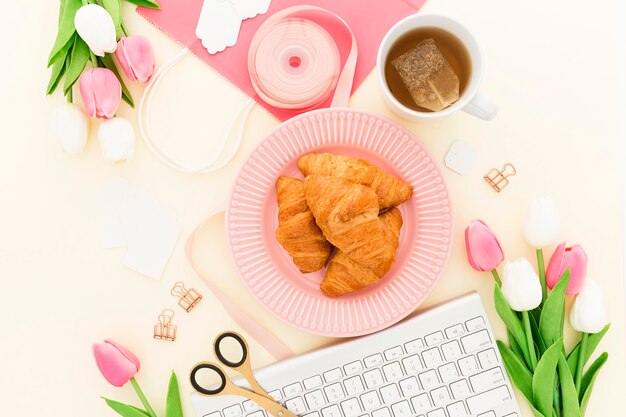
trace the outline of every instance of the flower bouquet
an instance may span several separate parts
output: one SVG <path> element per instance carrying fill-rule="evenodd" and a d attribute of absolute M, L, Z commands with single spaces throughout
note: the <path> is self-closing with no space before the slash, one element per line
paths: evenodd
<path fill-rule="evenodd" d="M 608 353 L 602 353 L 590 365 L 586 366 L 592 354 L 609 327 L 602 288 L 594 281 L 586 277 L 587 257 L 581 245 L 566 247 L 565 243 L 559 244 L 545 269 L 543 248 L 555 244 L 560 234 L 560 222 L 554 202 L 547 198 L 533 200 L 524 228 L 525 239 L 536 249 L 539 276 L 526 258 L 504 264 L 502 280 L 497 269 L 504 259 L 503 251 L 495 235 L 483 221 L 473 220 L 465 231 L 466 246 L 469 263 L 475 270 L 492 272 L 495 282 L 494 297 L 496 310 L 507 329 L 509 346 L 499 340 L 497 342 L 504 364 L 513 383 L 526 398 L 536 417 L 580 417 L 584 416 L 596 377 L 608 358 Z M 577 295 L 570 310 L 569 320 L 573 329 L 581 333 L 580 341 L 570 352 L 566 351 L 563 341 L 566 296 Z"/>

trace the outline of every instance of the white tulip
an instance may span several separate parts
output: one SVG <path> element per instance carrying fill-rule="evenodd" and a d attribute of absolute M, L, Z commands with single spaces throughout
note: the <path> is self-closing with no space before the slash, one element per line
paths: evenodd
<path fill-rule="evenodd" d="M 519 260 L 506 263 L 503 270 L 502 285 L 502 291 L 510 307 L 516 311 L 527 311 L 532 310 L 539 306 L 542 300 L 542 291 L 540 282 L 536 272 L 526 258 L 520 258 Z"/>
<path fill-rule="evenodd" d="M 581 290 L 577 296 L 572 306 L 570 313 L 570 323 L 575 330 L 584 333 L 598 333 L 608 324 L 608 320 L 603 289 L 597 282 L 591 279 L 587 278 Z"/>
<path fill-rule="evenodd" d="M 103 57 L 106 53 L 110 53 L 114 52 L 117 46 L 116 30 L 115 25 L 111 16 L 103 7 L 95 4 L 87 4 L 78 9 L 75 15 L 74 22 L 75 28 L 79 35 L 87 44 L 94 54 Z"/>
<path fill-rule="evenodd" d="M 72 154 L 80 154 L 83 150 L 85 146 L 89 129 L 89 119 L 82 109 L 76 104 L 66 103 L 54 112 L 52 120 L 52 129 L 62 149 L 66 152 Z"/>
<path fill-rule="evenodd" d="M 98 137 L 103 154 L 111 163 L 133 159 L 132 158 L 134 154 L 135 140 L 135 135 L 134 128 L 130 122 L 126 119 L 121 117 L 115 117 L 110 119 L 102 121 L 98 131 Z"/>
<path fill-rule="evenodd" d="M 541 198 L 535 198 L 531 203 L 523 230 L 524 235 L 527 241 L 535 248 L 542 248 L 558 243 L 561 227 L 560 220 L 556 204 L 553 199 L 546 197 Z"/>

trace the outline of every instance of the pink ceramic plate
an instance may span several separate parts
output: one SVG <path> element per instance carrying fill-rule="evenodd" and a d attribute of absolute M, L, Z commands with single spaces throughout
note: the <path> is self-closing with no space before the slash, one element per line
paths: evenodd
<path fill-rule="evenodd" d="M 450 252 L 452 240 L 452 215 L 448 193 L 440 172 L 429 154 L 412 134 L 393 122 L 366 112 L 349 109 L 322 109 L 295 117 L 282 124 L 261 143 L 248 159 L 237 178 L 227 215 L 227 233 L 234 260 L 245 283 L 262 304 L 283 320 L 306 331 L 336 337 L 348 337 L 372 333 L 398 322 L 422 303 L 440 278 Z M 337 298 L 328 298 L 318 288 L 326 270 L 306 275 L 301 273 L 275 238 L 277 223 L 277 209 L 275 183 L 280 175 L 303 178 L 296 165 L 301 155 L 311 152 L 330 152 L 363 158 L 412 184 L 414 188 L 413 198 L 399 206 L 404 220 L 395 265 L 379 282 L 360 291 Z"/>

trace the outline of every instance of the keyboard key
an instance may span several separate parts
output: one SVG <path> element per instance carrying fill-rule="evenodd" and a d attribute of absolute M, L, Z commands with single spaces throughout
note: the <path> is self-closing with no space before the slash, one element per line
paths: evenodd
<path fill-rule="evenodd" d="M 283 398 L 282 394 L 280 390 L 275 390 L 268 393 L 275 401 L 279 401 Z"/>
<path fill-rule="evenodd" d="M 473 373 L 478 370 L 478 365 L 474 356 L 471 355 L 466 357 L 462 358 L 458 361 L 459 367 L 462 374 L 462 375 L 466 376 Z"/>
<path fill-rule="evenodd" d="M 439 408 L 428 413 L 427 416 L 430 417 L 446 417 L 445 410 L 444 412 L 443 408 Z"/>
<path fill-rule="evenodd" d="M 320 387 L 323 383 L 321 376 L 317 375 L 312 377 L 311 377 L 304 380 L 303 383 L 306 390 L 310 390 L 314 388 Z"/>
<path fill-rule="evenodd" d="M 344 370 L 344 371 L 347 376 L 355 374 L 363 370 L 363 366 L 361 362 L 362 361 L 355 361 L 343 366 Z"/>
<path fill-rule="evenodd" d="M 258 404 L 250 400 L 247 400 L 243 402 L 244 411 L 245 410 L 246 412 L 253 411 L 259 409 L 259 408 Z"/>
<path fill-rule="evenodd" d="M 467 410 L 464 403 L 461 401 L 448 405 L 446 408 L 448 412 L 449 417 L 464 417 L 468 415 Z"/>
<path fill-rule="evenodd" d="M 480 365 L 482 369 L 487 369 L 494 366 L 498 365 L 498 361 L 497 357 L 493 348 L 480 352 L 477 354 Z"/>
<path fill-rule="evenodd" d="M 404 397 L 410 397 L 420 392 L 420 390 L 417 379 L 413 376 L 400 381 L 400 388 Z"/>
<path fill-rule="evenodd" d="M 326 404 L 323 394 L 321 390 L 316 390 L 309 393 L 305 394 L 305 399 L 309 409 L 311 410 L 319 408 Z"/>
<path fill-rule="evenodd" d="M 384 366 L 383 365 L 383 370 L 386 380 L 390 382 L 397 380 L 404 376 L 399 362 L 393 362 Z"/>
<path fill-rule="evenodd" d="M 256 411 L 251 413 L 246 416 L 248 417 L 265 417 L 265 413 L 264 410 L 258 410 Z"/>
<path fill-rule="evenodd" d="M 461 356 L 462 352 L 458 340 L 453 340 L 442 345 L 441 347 L 445 360 L 449 361 L 457 358 Z"/>
<path fill-rule="evenodd" d="M 506 383 L 502 372 L 499 366 L 491 369 L 477 374 L 470 377 L 469 380 L 474 392 L 480 392 L 488 390 Z"/>
<path fill-rule="evenodd" d="M 477 317 L 472 319 L 465 322 L 466 327 L 468 332 L 472 332 L 485 326 L 485 322 L 483 318 L 484 317 Z"/>
<path fill-rule="evenodd" d="M 323 417 L 343 417 L 340 410 L 338 405 L 334 404 L 321 410 L 322 414 Z"/>
<path fill-rule="evenodd" d="M 434 405 L 437 407 L 443 406 L 449 403 L 451 399 L 448 389 L 445 385 L 430 392 Z"/>
<path fill-rule="evenodd" d="M 307 409 L 303 399 L 302 397 L 296 397 L 285 402 L 285 404 L 286 408 L 293 412 L 293 413 L 298 414 L 304 413 Z"/>
<path fill-rule="evenodd" d="M 236 404 L 231 406 L 224 409 L 223 413 L 225 417 L 235 417 L 240 415 L 244 412 L 239 404 Z"/>
<path fill-rule="evenodd" d="M 482 330 L 478 332 L 461 338 L 461 342 L 466 353 L 471 353 L 480 349 L 491 346 L 491 341 L 487 330 Z"/>
<path fill-rule="evenodd" d="M 453 398 L 458 400 L 467 397 L 471 393 L 468 382 L 465 380 L 459 380 L 449 385 L 452 391 Z"/>
<path fill-rule="evenodd" d="M 447 383 L 457 378 L 459 375 L 457 368 L 454 362 L 453 362 L 443 365 L 438 368 L 441 379 L 443 383 Z"/>
<path fill-rule="evenodd" d="M 316 412 L 312 412 L 304 415 L 301 417 L 320 417 L 320 416 L 319 412 L 315 411 Z"/>
<path fill-rule="evenodd" d="M 380 385 L 384 383 L 385 382 L 381 373 L 380 369 L 373 369 L 373 370 L 366 372 L 363 374 L 365 382 L 367 388 L 372 388 Z"/>
<path fill-rule="evenodd" d="M 408 355 L 409 354 L 414 353 L 422 349 L 424 345 L 422 339 L 418 338 L 418 339 L 413 340 L 404 344 L 405 349 Z"/>
<path fill-rule="evenodd" d="M 396 346 L 396 347 L 389 349 L 385 350 L 384 353 L 385 357 L 387 361 L 391 361 L 400 357 L 403 356 L 403 352 L 401 346 Z"/>
<path fill-rule="evenodd" d="M 355 376 L 344 380 L 343 384 L 346 390 L 348 396 L 353 396 L 359 394 L 365 390 L 364 386 L 360 376 Z"/>
<path fill-rule="evenodd" d="M 413 414 L 412 413 L 409 403 L 405 400 L 402 401 L 392 405 L 391 407 L 392 413 L 394 417 L 409 417 Z"/>
<path fill-rule="evenodd" d="M 425 336 L 424 339 L 427 346 L 433 346 L 440 343 L 444 340 L 444 336 L 442 332 L 440 331 L 436 331 L 438 332 L 435 332 Z"/>
<path fill-rule="evenodd" d="M 487 412 L 486 412 L 479 415 L 478 417 L 496 417 L 496 415 L 494 411 L 492 410 Z M 512 415 L 516 416 L 518 415 L 515 413 L 511 414 L 504 417 L 514 416 Z"/>
<path fill-rule="evenodd" d="M 400 399 L 400 393 L 398 388 L 396 384 L 391 384 L 385 386 L 380 389 L 380 393 L 383 401 L 386 404 L 390 404 L 395 402 Z"/>
<path fill-rule="evenodd" d="M 373 417 L 391 417 L 391 414 L 388 408 L 383 408 L 372 412 L 371 415 Z"/>
<path fill-rule="evenodd" d="M 351 399 L 341 402 L 341 407 L 344 413 L 345 417 L 354 417 L 359 415 L 362 411 L 361 407 L 357 398 L 351 398 Z"/>
<path fill-rule="evenodd" d="M 378 393 L 378 392 L 374 391 L 370 391 L 370 392 L 364 394 L 360 396 L 360 398 L 365 409 L 365 411 L 367 411 L 380 407 L 381 403 Z"/>
<path fill-rule="evenodd" d="M 283 388 L 286 397 L 288 398 L 302 393 L 303 392 L 302 385 L 298 382 L 295 383 L 287 386 Z"/>
<path fill-rule="evenodd" d="M 209 414 L 204 415 L 203 417 L 221 417 L 221 413 L 218 411 L 214 412 L 213 412 Z"/>
<path fill-rule="evenodd" d="M 518 417 L 518 414 L 515 412 L 508 414 L 503 417 Z"/>
<path fill-rule="evenodd" d="M 495 408 L 511 399 L 511 395 L 507 387 L 503 385 L 499 387 L 471 397 L 466 400 L 469 410 L 473 414 L 477 414 Z"/>
<path fill-rule="evenodd" d="M 411 398 L 411 403 L 412 403 L 415 414 L 421 414 L 425 413 L 433 407 L 427 393 L 423 393 L 419 395 Z"/>
<path fill-rule="evenodd" d="M 343 376 L 342 372 L 340 368 L 336 368 L 331 370 L 323 373 L 326 383 L 334 382 L 342 378 Z"/>
<path fill-rule="evenodd" d="M 462 324 L 457 324 L 457 325 L 446 328 L 445 331 L 446 336 L 448 339 L 452 339 L 462 335 L 465 333 L 464 328 Z"/>
<path fill-rule="evenodd" d="M 425 390 L 428 390 L 435 387 L 439 385 L 439 380 L 436 371 L 431 369 L 423 373 L 419 374 L 419 379 L 422 386 Z"/>
<path fill-rule="evenodd" d="M 415 354 L 403 359 L 402 360 L 405 370 L 407 374 L 415 374 L 421 370 L 423 369 L 419 355 Z"/>
<path fill-rule="evenodd" d="M 339 383 L 335 383 L 324 388 L 324 391 L 329 402 L 333 402 L 341 400 L 345 398 L 345 394 L 343 390 L 342 385 Z"/>
<path fill-rule="evenodd" d="M 382 354 L 378 353 L 373 355 L 372 355 L 365 358 L 364 361 L 366 368 L 370 368 L 378 366 L 382 364 L 383 363 L 383 359 Z"/>
<path fill-rule="evenodd" d="M 440 351 L 437 347 L 430 349 L 423 352 L 422 355 L 424 362 L 426 368 L 432 368 L 442 363 L 443 361 Z"/>

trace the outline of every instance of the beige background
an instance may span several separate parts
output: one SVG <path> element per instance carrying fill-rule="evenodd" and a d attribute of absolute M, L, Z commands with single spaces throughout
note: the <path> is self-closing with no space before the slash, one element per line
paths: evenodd
<path fill-rule="evenodd" d="M 186 375 L 191 365 L 209 354 L 209 342 L 217 332 L 236 327 L 184 259 L 182 242 L 208 212 L 226 202 L 235 173 L 249 151 L 278 123 L 258 108 L 253 111 L 242 150 L 226 170 L 212 175 L 185 175 L 166 168 L 138 142 L 134 161 L 111 167 L 101 156 L 94 128 L 85 153 L 72 157 L 61 152 L 49 128 L 50 113 L 62 102 L 61 96 L 43 97 L 48 75 L 44 65 L 56 31 L 57 1 L 5 2 L 3 10 L 3 64 L 0 71 L 0 136 L 3 146 L 1 154 L 0 288 L 0 385 L 2 414 L 44 416 L 114 415 L 98 396 L 102 395 L 136 403 L 131 387 L 111 388 L 98 373 L 91 356 L 90 344 L 111 337 L 135 351 L 144 364 L 138 378 L 158 413 L 162 413 L 168 374 L 172 368 L 180 375 L 186 416 L 194 415 L 189 402 Z M 562 239 L 583 244 L 590 258 L 589 275 L 605 286 L 613 327 L 601 345 L 611 356 L 596 385 L 588 416 L 615 415 L 615 409 L 623 404 L 623 371 L 626 367 L 624 332 L 623 246 L 619 178 L 619 110 L 616 2 L 553 1 L 540 3 L 485 0 L 429 0 L 422 11 L 441 13 L 459 19 L 473 31 L 483 47 L 487 71 L 483 90 L 501 106 L 499 116 L 489 124 L 460 113 L 437 125 L 425 126 L 400 122 L 414 132 L 440 162 L 453 141 L 462 139 L 480 148 L 480 160 L 473 174 L 463 178 L 444 168 L 454 202 L 456 227 L 453 254 L 444 276 L 426 304 L 430 305 L 478 288 L 498 335 L 504 332 L 492 309 L 490 277 L 472 272 L 465 261 L 462 229 L 470 219 L 479 217 L 488 222 L 500 237 L 508 258 L 533 255 L 518 232 L 529 200 L 536 195 L 552 195 L 559 203 L 564 227 Z M 116 173 L 155 193 L 161 202 L 173 208 L 184 230 L 163 278 L 157 283 L 122 267 L 124 250 L 101 250 L 97 196 L 100 186 Z M 158 135 L 183 156 L 208 155 L 245 96 L 191 56 L 174 69 L 158 94 L 155 112 Z M 332 342 L 288 327 L 263 311 L 241 285 L 227 253 L 219 217 L 203 237 L 207 249 L 201 265 L 223 288 L 299 353 Z M 168 290 L 180 279 L 204 293 L 206 299 L 189 315 L 176 308 L 179 337 L 175 343 L 153 341 L 151 333 L 156 314 L 175 303 Z M 147 35 L 155 46 L 158 64 L 164 63 L 180 47 L 137 15 L 129 4 L 124 4 L 125 21 L 132 32 Z M 483 172 L 508 160 L 519 169 L 509 188 L 497 195 L 481 180 Z M 391 116 L 382 103 L 373 73 L 351 99 L 351 105 Z M 253 362 L 258 366 L 272 362 L 270 355 L 252 341 Z M 135 121 L 135 112 L 123 104 L 120 114 Z M 139 98 L 140 86 L 132 86 L 135 98 Z"/>

